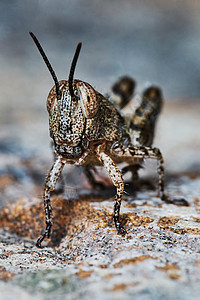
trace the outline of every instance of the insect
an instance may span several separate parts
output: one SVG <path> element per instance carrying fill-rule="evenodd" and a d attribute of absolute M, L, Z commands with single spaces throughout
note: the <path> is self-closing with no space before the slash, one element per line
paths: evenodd
<path fill-rule="evenodd" d="M 55 73 L 45 53 L 35 35 L 30 33 L 51 74 L 55 84 L 48 94 L 47 101 L 47 110 L 49 114 L 49 122 L 50 136 L 53 141 L 55 150 L 56 158 L 47 176 L 44 188 L 43 197 L 45 210 L 46 224 L 45 233 L 38 238 L 36 245 L 40 247 L 43 240 L 50 237 L 52 225 L 52 209 L 50 199 L 50 193 L 54 190 L 65 164 L 83 165 L 85 169 L 91 174 L 90 170 L 95 166 L 103 166 L 109 175 L 116 189 L 116 193 L 114 205 L 114 223 L 119 234 L 124 234 L 126 231 L 123 227 L 120 221 L 120 207 L 124 190 L 124 180 L 117 164 L 122 162 L 126 162 L 128 166 L 125 172 L 134 169 L 135 163 L 145 158 L 150 158 L 158 160 L 159 192 L 160 198 L 167 202 L 171 202 L 164 193 L 164 177 L 163 158 L 159 149 L 151 147 L 155 122 L 157 116 L 159 112 L 157 108 L 161 106 L 162 98 L 159 88 L 153 87 L 146 91 L 141 105 L 135 113 L 129 125 L 127 125 L 124 119 L 113 104 L 105 97 L 98 92 L 88 83 L 80 80 L 74 79 L 74 73 L 81 47 L 81 43 L 78 44 L 72 61 L 68 80 L 64 80 L 58 81 Z"/>

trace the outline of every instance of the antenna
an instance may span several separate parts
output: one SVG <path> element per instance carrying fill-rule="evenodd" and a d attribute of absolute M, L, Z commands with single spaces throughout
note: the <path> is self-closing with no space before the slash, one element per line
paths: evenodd
<path fill-rule="evenodd" d="M 69 75 L 68 81 L 69 85 L 69 89 L 71 97 L 74 97 L 74 93 L 72 84 L 73 82 L 74 73 L 78 59 L 80 52 L 82 44 L 83 43 L 78 43 L 74 56 L 72 62 Z"/>
<path fill-rule="evenodd" d="M 57 77 L 48 59 L 43 49 L 35 35 L 31 32 L 29 32 L 29 33 L 34 41 L 43 59 L 47 66 L 47 67 L 49 70 L 55 83 L 56 89 L 56 93 L 58 101 L 60 99 L 60 95 L 59 84 Z M 72 75 L 72 80 L 73 78 L 73 73 Z"/>

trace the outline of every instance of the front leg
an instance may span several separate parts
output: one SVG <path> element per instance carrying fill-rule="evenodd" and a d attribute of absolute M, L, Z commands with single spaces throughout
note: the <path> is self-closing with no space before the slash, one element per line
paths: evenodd
<path fill-rule="evenodd" d="M 99 145 L 96 150 L 96 154 L 97 158 L 101 161 L 103 165 L 106 169 L 114 185 L 117 189 L 114 206 L 114 220 L 116 228 L 118 232 L 118 233 L 122 234 L 126 233 L 126 231 L 121 224 L 119 216 L 121 203 L 122 197 L 124 190 L 124 181 L 121 173 L 114 162 L 113 161 L 104 151 L 104 145 Z"/>
<path fill-rule="evenodd" d="M 61 156 L 58 156 L 51 169 L 50 170 L 48 175 L 46 179 L 43 195 L 44 204 L 46 221 L 46 227 L 45 232 L 42 236 L 38 238 L 36 245 L 37 247 L 41 247 L 41 244 L 43 240 L 47 237 L 49 238 L 50 236 L 52 224 L 52 211 L 50 199 L 50 192 L 52 192 L 55 188 L 56 184 L 65 164 L 62 159 Z"/>

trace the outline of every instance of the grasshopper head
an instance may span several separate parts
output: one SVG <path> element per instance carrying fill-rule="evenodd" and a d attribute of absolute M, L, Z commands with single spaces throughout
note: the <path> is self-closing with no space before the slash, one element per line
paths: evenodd
<path fill-rule="evenodd" d="M 75 53 L 71 66 L 68 81 L 63 80 L 58 82 L 57 78 L 53 69 L 39 42 L 33 33 L 30 33 L 50 72 L 53 78 L 55 85 L 51 90 L 48 96 L 47 101 L 47 109 L 49 114 L 50 132 L 51 136 L 58 145 L 62 145 L 75 146 L 79 144 L 84 134 L 86 124 L 86 120 L 93 118 L 97 114 L 98 108 L 98 103 L 95 91 L 92 86 L 85 82 L 78 80 L 73 80 L 76 65 L 80 51 L 81 47 L 81 43 L 78 44 Z"/>
<path fill-rule="evenodd" d="M 60 98 L 57 97 L 56 92 L 56 86 L 53 87 L 50 92 L 47 99 L 47 109 L 49 113 L 50 127 L 51 136 L 57 144 L 62 145 L 66 145 L 75 146 L 79 144 L 85 132 L 86 124 L 87 119 L 91 119 L 96 115 L 98 108 L 98 104 L 95 91 L 88 83 L 78 80 L 73 80 L 72 84 L 73 92 L 73 97 L 71 94 L 70 89 L 70 85 L 69 81 L 63 80 L 59 82 L 59 86 Z"/>

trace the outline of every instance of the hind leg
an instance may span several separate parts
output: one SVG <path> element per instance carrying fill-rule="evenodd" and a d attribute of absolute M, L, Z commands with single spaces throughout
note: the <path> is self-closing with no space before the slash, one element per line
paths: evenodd
<path fill-rule="evenodd" d="M 124 77 L 119 78 L 112 87 L 112 91 L 110 99 L 114 104 L 116 106 L 120 109 L 122 109 L 129 104 L 130 100 L 132 99 L 136 83 L 135 82 L 132 78 L 127 76 L 122 76 Z"/>

